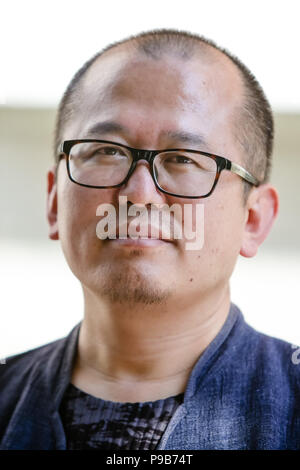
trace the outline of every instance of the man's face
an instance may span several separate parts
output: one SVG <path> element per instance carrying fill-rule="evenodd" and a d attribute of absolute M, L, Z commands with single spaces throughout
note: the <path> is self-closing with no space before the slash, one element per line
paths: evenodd
<path fill-rule="evenodd" d="M 245 208 L 243 204 L 243 183 L 239 177 L 227 171 L 223 171 L 215 191 L 210 197 L 202 199 L 185 199 L 163 194 L 156 188 L 146 161 L 140 161 L 128 182 L 119 188 L 107 189 L 97 189 L 82 187 L 70 181 L 67 174 L 65 160 L 59 163 L 57 187 L 58 231 L 64 253 L 71 269 L 86 289 L 112 301 L 150 303 L 159 303 L 163 300 L 174 301 L 175 306 L 191 305 L 222 293 L 226 287 L 241 247 L 245 222 Z M 64 140 L 90 138 L 110 140 L 136 148 L 149 149 L 186 148 L 206 151 L 227 157 L 237 163 L 243 164 L 242 151 L 234 136 L 234 122 L 241 104 L 242 88 L 241 81 L 235 67 L 219 53 L 213 52 L 187 62 L 173 57 L 156 60 L 145 58 L 121 48 L 99 59 L 84 78 L 80 92 L 80 100 L 73 120 L 64 130 Z M 118 196 L 126 196 L 129 204 L 142 204 L 148 207 L 152 204 L 186 204 L 194 206 L 198 203 L 204 204 L 204 244 L 201 250 L 186 250 L 185 238 L 148 247 L 125 246 L 114 240 L 100 240 L 95 233 L 99 218 L 95 212 L 100 203 L 112 203 L 118 212 Z M 98 126 L 98 131 L 91 135 L 89 131 L 97 123 L 106 125 Z M 188 133 L 196 135 L 194 139 L 189 138 Z"/>

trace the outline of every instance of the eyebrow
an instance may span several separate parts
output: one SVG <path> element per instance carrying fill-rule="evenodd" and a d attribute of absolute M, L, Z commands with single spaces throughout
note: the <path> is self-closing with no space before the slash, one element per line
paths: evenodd
<path fill-rule="evenodd" d="M 170 138 L 183 143 L 194 145 L 204 146 L 208 149 L 208 145 L 206 141 L 202 135 L 198 133 L 194 133 L 187 131 L 167 131 L 162 133 L 165 135 Z"/>
<path fill-rule="evenodd" d="M 122 132 L 129 133 L 129 129 L 128 128 L 117 123 L 113 121 L 106 121 L 102 122 L 99 122 L 91 126 L 87 131 L 87 136 L 90 137 L 88 136 L 94 137 L 100 134 L 112 132 Z"/>
<path fill-rule="evenodd" d="M 204 146 L 207 150 L 209 147 L 206 141 L 202 135 L 198 133 L 194 133 L 189 131 L 174 131 L 168 130 L 162 132 L 162 135 L 174 140 L 189 145 Z M 116 132 L 121 132 L 128 135 L 130 134 L 129 128 L 118 123 L 114 121 L 108 121 L 98 122 L 90 127 L 87 131 L 87 138 L 95 138 L 100 135 L 107 133 Z"/>

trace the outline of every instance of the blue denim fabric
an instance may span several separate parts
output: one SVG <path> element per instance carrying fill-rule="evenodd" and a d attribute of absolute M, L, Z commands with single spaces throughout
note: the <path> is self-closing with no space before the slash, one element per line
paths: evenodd
<path fill-rule="evenodd" d="M 237 306 L 231 304 L 230 311 L 222 328 L 200 357 L 192 370 L 184 395 L 184 400 L 171 419 L 157 449 L 174 450 L 226 449 L 230 450 L 255 449 L 279 450 L 284 449 L 300 449 L 300 366 L 291 358 L 295 351 L 290 343 L 260 333 L 247 324 Z M 76 352 L 80 322 L 72 330 L 68 336 L 29 351 L 9 357 L 0 367 L 0 388 L 1 392 L 0 413 L 0 449 L 26 449 L 43 450 L 66 449 L 66 438 L 58 410 L 63 395 L 70 380 L 72 367 Z"/>

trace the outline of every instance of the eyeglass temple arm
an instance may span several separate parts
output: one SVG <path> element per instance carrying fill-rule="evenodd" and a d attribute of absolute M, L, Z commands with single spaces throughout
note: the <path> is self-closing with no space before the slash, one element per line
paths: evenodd
<path fill-rule="evenodd" d="M 226 169 L 227 169 L 234 173 L 238 175 L 250 183 L 256 186 L 260 185 L 259 184 L 259 180 L 257 179 L 253 176 L 246 170 L 239 165 L 233 162 L 230 162 L 228 159 L 227 162 Z"/>

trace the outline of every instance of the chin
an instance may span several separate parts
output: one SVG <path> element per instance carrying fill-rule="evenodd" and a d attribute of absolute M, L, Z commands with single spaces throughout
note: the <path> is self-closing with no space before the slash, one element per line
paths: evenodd
<path fill-rule="evenodd" d="M 109 265 L 96 274 L 96 279 L 94 275 L 92 280 L 90 277 L 89 282 L 82 282 L 86 285 L 95 293 L 111 303 L 128 304 L 141 304 L 145 305 L 160 304 L 167 300 L 173 294 L 169 287 L 163 287 L 159 278 L 161 276 L 156 276 L 148 269 L 140 270 L 136 267 L 123 266 L 119 265 L 116 269 Z"/>

